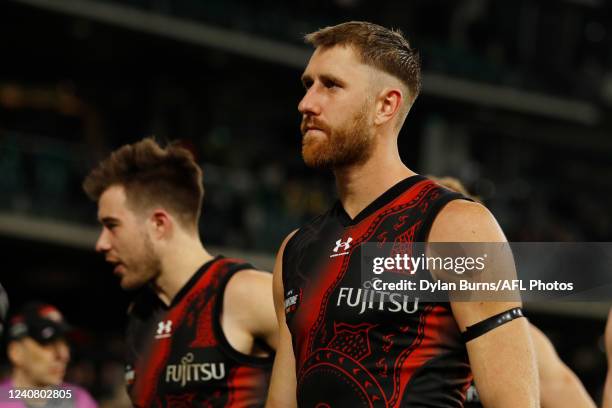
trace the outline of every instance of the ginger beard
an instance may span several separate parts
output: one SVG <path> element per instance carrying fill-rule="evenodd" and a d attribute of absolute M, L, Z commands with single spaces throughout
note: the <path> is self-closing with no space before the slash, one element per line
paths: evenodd
<path fill-rule="evenodd" d="M 306 166 L 318 168 L 334 168 L 363 163 L 371 156 L 374 142 L 374 133 L 372 124 L 369 119 L 369 109 L 370 103 L 367 99 L 363 105 L 348 122 L 333 129 L 326 124 L 312 117 L 304 116 L 301 124 L 302 140 L 302 155 Z M 307 134 L 305 128 L 310 125 L 319 128 L 325 134 Z"/>

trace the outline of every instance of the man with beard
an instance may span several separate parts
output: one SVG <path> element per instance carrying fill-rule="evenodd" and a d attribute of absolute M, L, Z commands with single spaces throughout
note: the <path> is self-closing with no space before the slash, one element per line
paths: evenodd
<path fill-rule="evenodd" d="M 202 172 L 189 151 L 174 144 L 162 148 L 152 139 L 145 140 L 119 148 L 97 166 L 84 181 L 83 187 L 90 198 L 98 203 L 98 218 L 103 227 L 95 247 L 111 263 L 123 289 L 140 289 L 128 312 L 126 381 L 133 404 L 138 407 L 159 406 L 205 406 L 209 407 L 260 406 L 264 405 L 277 335 L 277 328 L 273 305 L 270 274 L 258 271 L 241 260 L 209 255 L 199 238 L 198 224 L 203 197 Z"/>
<path fill-rule="evenodd" d="M 397 144 L 398 133 L 420 89 L 419 58 L 401 33 L 371 23 L 349 22 L 308 34 L 305 40 L 316 48 L 301 78 L 306 90 L 298 108 L 302 116 L 302 154 L 306 165 L 333 170 L 340 199 L 330 210 L 288 236 L 279 249 L 274 272 L 274 297 L 280 328 L 279 342 L 268 400 L 270 407 L 461 407 L 473 375 L 484 405 L 499 407 L 538 407 L 539 393 L 536 364 L 527 321 L 523 318 L 519 302 L 421 302 L 408 296 L 374 290 L 361 279 L 361 247 L 365 242 L 407 244 L 418 242 L 506 242 L 505 237 L 492 215 L 483 207 L 416 174 L 401 162 Z"/>

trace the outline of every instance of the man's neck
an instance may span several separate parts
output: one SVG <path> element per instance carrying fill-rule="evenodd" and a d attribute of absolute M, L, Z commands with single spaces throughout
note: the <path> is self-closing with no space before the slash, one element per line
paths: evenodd
<path fill-rule="evenodd" d="M 340 200 L 348 215 L 353 218 L 383 193 L 402 180 L 416 174 L 402 163 L 396 148 L 385 151 L 377 149 L 367 161 L 361 164 L 334 169 L 336 184 Z"/>
<path fill-rule="evenodd" d="M 214 258 L 208 253 L 198 238 L 184 240 L 172 246 L 172 250 L 168 251 L 161 261 L 161 271 L 158 277 L 153 284 L 153 288 L 157 295 L 164 304 L 169 305 L 177 294 L 187 283 L 203 264 Z"/>
<path fill-rule="evenodd" d="M 33 388 L 38 387 L 36 386 L 38 385 L 31 381 L 30 380 L 27 376 L 18 369 L 14 369 L 12 374 L 11 379 L 15 388 Z"/>

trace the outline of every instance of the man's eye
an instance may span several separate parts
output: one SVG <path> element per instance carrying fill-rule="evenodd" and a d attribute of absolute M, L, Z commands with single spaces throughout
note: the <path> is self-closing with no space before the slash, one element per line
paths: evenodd
<path fill-rule="evenodd" d="M 326 88 L 333 88 L 338 87 L 338 84 L 336 82 L 332 81 L 324 81 L 324 83 L 323 83 Z"/>

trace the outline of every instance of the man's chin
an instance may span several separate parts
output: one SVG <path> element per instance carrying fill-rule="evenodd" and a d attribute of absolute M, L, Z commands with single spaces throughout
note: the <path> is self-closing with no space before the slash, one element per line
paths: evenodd
<path fill-rule="evenodd" d="M 320 157 L 312 157 L 304 155 L 303 158 L 304 162 L 308 167 L 312 168 L 325 170 L 333 168 L 332 163 L 326 160 L 323 160 L 322 161 Z"/>
<path fill-rule="evenodd" d="M 43 387 L 56 387 L 62 384 L 65 376 L 65 371 L 63 371 L 60 373 L 55 372 L 46 376 L 46 377 L 41 383 Z"/>
<path fill-rule="evenodd" d="M 303 145 L 302 151 L 302 155 L 304 163 L 309 167 L 314 168 L 324 169 L 328 169 L 332 167 L 332 161 L 328 154 L 319 146 L 313 143 Z"/>
<path fill-rule="evenodd" d="M 125 278 L 127 277 L 122 277 L 120 282 L 120 286 L 122 289 L 127 291 L 136 290 L 144 286 L 146 282 L 135 281 L 128 279 Z"/>

